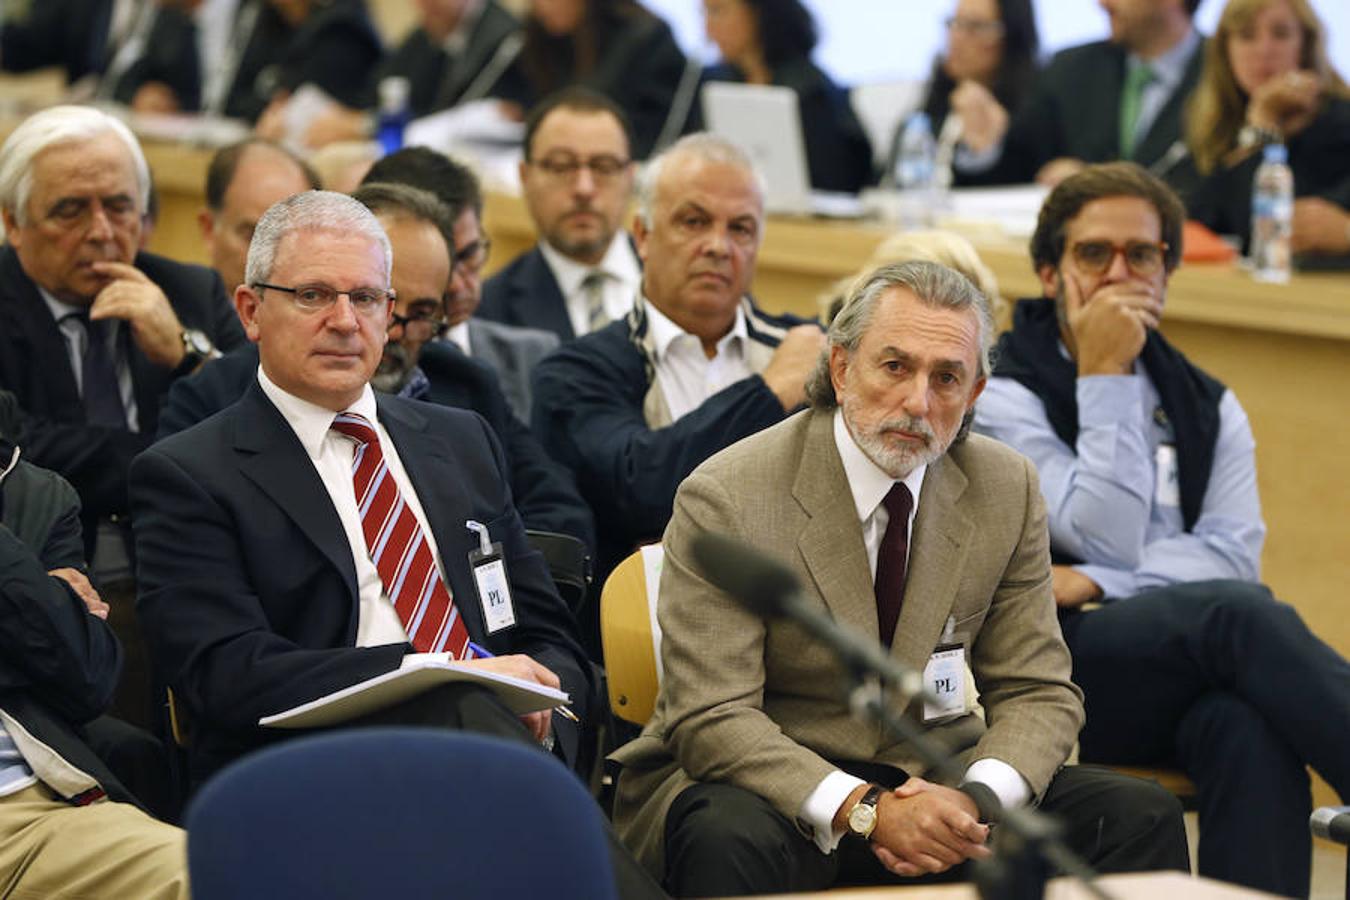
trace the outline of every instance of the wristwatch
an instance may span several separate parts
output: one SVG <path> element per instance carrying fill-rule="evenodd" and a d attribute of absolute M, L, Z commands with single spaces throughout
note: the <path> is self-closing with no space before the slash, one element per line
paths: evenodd
<path fill-rule="evenodd" d="M 850 810 L 847 816 L 847 825 L 850 833 L 864 840 L 869 839 L 877 824 L 877 806 L 879 799 L 883 792 L 883 788 L 873 784 Z"/>
<path fill-rule="evenodd" d="M 210 339 L 203 331 L 196 329 L 183 329 L 181 336 L 185 352 L 184 356 L 173 372 L 173 376 L 177 377 L 193 372 L 204 362 L 220 355 Z"/>
<path fill-rule="evenodd" d="M 1259 147 L 1269 144 L 1278 144 L 1283 143 L 1283 137 L 1278 130 L 1250 124 L 1244 124 L 1238 132 L 1237 141 L 1238 146 L 1245 149 Z"/>

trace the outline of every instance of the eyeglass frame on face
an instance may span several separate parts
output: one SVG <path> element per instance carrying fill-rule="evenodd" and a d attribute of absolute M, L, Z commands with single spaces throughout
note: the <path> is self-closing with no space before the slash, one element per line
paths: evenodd
<path fill-rule="evenodd" d="M 430 340 L 442 334 L 446 328 L 444 306 L 442 305 L 434 310 L 426 310 L 422 314 L 402 315 L 395 311 L 390 313 L 390 319 L 387 330 L 391 331 L 396 327 L 402 328 L 405 336 L 411 336 L 411 325 L 427 326 L 429 330 L 424 340 Z"/>
<path fill-rule="evenodd" d="M 1171 246 L 1165 241 L 1155 241 L 1132 240 L 1121 243 L 1105 240 L 1082 240 L 1074 243 L 1067 249 L 1075 265 L 1085 273 L 1094 276 L 1101 276 L 1110 269 L 1118 255 L 1122 257 L 1129 271 L 1137 277 L 1144 278 L 1151 277 L 1166 268 L 1166 255 Z M 1082 257 L 1080 248 L 1093 247 L 1103 250 L 1109 248 L 1110 252 L 1102 261 L 1094 263 Z M 1156 254 L 1156 258 L 1151 258 L 1143 261 L 1141 266 L 1131 259 L 1131 252 L 1142 252 L 1146 250 Z"/>
<path fill-rule="evenodd" d="M 944 21 L 944 27 L 949 30 L 959 30 L 973 37 L 978 37 L 986 39 L 995 39 L 1003 37 L 1005 30 L 1005 25 L 1000 21 L 971 19 L 958 16 L 949 16 Z"/>
<path fill-rule="evenodd" d="M 632 163 L 631 159 L 625 159 L 609 154 L 599 154 L 583 159 L 569 153 L 551 153 L 540 160 L 527 160 L 528 165 L 538 168 L 549 177 L 559 181 L 573 182 L 584 168 L 589 171 L 594 181 L 601 183 L 607 183 L 620 176 Z"/>
<path fill-rule="evenodd" d="M 467 244 L 454 252 L 452 260 L 452 273 L 462 270 L 471 276 L 479 274 L 489 259 L 492 246 L 491 240 L 485 235 L 481 235 L 478 239 Z"/>
<path fill-rule="evenodd" d="M 346 296 L 353 310 L 359 314 L 370 317 L 396 298 L 395 290 L 370 287 L 360 287 L 342 291 L 321 283 L 308 283 L 290 287 L 255 281 L 250 286 L 256 291 L 271 289 L 288 294 L 293 305 L 304 313 L 325 312 L 332 309 L 340 296 Z M 321 296 L 316 304 L 301 299 L 302 292 L 318 292 Z"/>

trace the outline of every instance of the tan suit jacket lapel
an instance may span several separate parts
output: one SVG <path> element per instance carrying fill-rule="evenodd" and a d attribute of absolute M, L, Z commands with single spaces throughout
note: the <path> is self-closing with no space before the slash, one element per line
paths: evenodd
<path fill-rule="evenodd" d="M 794 495 L 811 519 L 796 537 L 798 546 L 817 591 L 836 620 L 879 640 L 879 631 L 872 577 L 855 505 L 834 440 L 832 415 L 817 413 L 812 416 L 793 488 Z"/>
<path fill-rule="evenodd" d="M 962 570 L 966 563 L 973 526 L 960 501 L 967 484 L 966 476 L 947 455 L 932 463 L 927 471 L 911 536 L 911 546 L 904 599 L 892 646 L 892 656 L 905 666 L 922 670 L 938 641 L 953 607 Z"/>

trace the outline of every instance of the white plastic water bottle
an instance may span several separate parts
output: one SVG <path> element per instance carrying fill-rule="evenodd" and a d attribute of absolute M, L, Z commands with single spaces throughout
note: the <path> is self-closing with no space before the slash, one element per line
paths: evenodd
<path fill-rule="evenodd" d="M 1263 149 L 1263 160 L 1256 172 L 1253 184 L 1250 253 L 1254 278 L 1259 281 L 1282 283 L 1289 282 L 1291 271 L 1291 239 L 1294 189 L 1292 172 L 1287 162 L 1287 148 L 1281 144 L 1268 144 Z"/>
<path fill-rule="evenodd" d="M 895 161 L 895 184 L 905 195 L 905 205 L 912 214 L 905 217 L 908 225 L 928 225 L 933 221 L 933 215 L 939 205 L 936 172 L 936 143 L 928 115 L 921 111 L 910 116 L 903 128 Z"/>

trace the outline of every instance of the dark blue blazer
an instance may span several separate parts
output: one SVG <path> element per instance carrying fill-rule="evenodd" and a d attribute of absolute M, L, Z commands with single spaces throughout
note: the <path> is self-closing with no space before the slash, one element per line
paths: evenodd
<path fill-rule="evenodd" d="M 287 736 L 286 732 L 258 728 L 257 719 L 397 668 L 410 647 L 407 643 L 355 648 L 359 598 L 351 548 L 324 486 L 294 432 L 255 382 L 238 403 L 192 428 L 158 442 L 132 463 L 131 490 L 138 559 L 138 615 L 155 664 L 195 719 L 190 765 L 197 780 L 247 751 Z M 501 449 L 484 420 L 473 413 L 377 394 L 378 413 L 419 496 L 440 553 L 450 590 L 472 639 L 495 654 L 526 653 L 557 674 L 584 719 L 593 688 L 571 615 L 557 594 L 542 556 L 531 548 L 509 495 Z M 488 636 L 467 559 L 478 540 L 463 524 L 470 518 L 486 524 L 494 540 L 501 541 L 514 595 L 517 626 Z M 576 757 L 577 730 L 560 717 L 554 728 L 568 761 Z"/>
<path fill-rule="evenodd" d="M 481 303 L 475 315 L 481 318 L 510 325 L 535 328 L 554 332 L 564 344 L 576 338 L 560 287 L 537 244 L 484 282 Z"/>
<path fill-rule="evenodd" d="M 438 341 L 424 345 L 419 362 L 430 382 L 429 400 L 437 404 L 471 410 L 484 417 L 501 445 L 506 460 L 514 503 L 527 528 L 571 535 L 581 540 L 592 553 L 596 542 L 591 512 L 578 492 L 571 471 L 551 460 L 527 426 L 513 414 L 492 370 L 487 365 L 464 355 L 454 344 Z M 159 421 L 159 439 L 182 431 L 237 402 L 255 382 L 259 359 L 256 345 L 250 344 L 204 366 L 200 371 L 172 386 Z"/>

